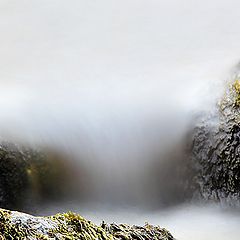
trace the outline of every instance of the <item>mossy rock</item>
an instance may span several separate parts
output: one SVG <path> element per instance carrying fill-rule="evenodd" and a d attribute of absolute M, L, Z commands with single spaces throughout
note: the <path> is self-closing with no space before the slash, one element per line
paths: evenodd
<path fill-rule="evenodd" d="M 53 239 L 60 240 L 67 240 L 65 239 L 73 240 L 77 239 L 88 240 L 151 240 L 174 240 L 173 236 L 165 229 L 147 224 L 143 227 L 131 226 L 124 224 L 116 225 L 118 224 L 112 224 L 108 225 L 104 223 L 98 226 L 77 214 L 70 212 L 62 214 L 58 214 L 48 217 L 36 217 L 24 213 L 0 209 L 0 239 L 6 240 L 11 239 L 40 240 L 38 239 L 53 240 Z"/>
<path fill-rule="evenodd" d="M 127 224 L 120 224 L 118 225 L 114 223 L 110 224 L 105 224 L 104 221 L 101 225 L 102 228 L 106 231 L 112 235 L 113 235 L 114 239 L 129 240 L 134 240 L 132 239 L 141 240 L 148 240 L 152 239 L 157 240 L 157 239 L 166 240 L 174 240 L 174 239 L 170 232 L 164 228 L 160 228 L 159 226 L 154 226 L 147 223 L 146 222 L 144 226 L 134 226 L 136 225 L 131 226 Z"/>
<path fill-rule="evenodd" d="M 214 114 L 208 116 L 194 128 L 193 140 L 191 148 L 191 166 L 195 174 L 193 179 L 193 183 L 195 186 L 197 195 L 205 199 L 216 201 L 228 202 L 229 204 L 239 205 L 240 201 L 240 81 L 237 76 L 234 81 L 230 83 L 223 97 L 218 105 L 218 111 Z"/>

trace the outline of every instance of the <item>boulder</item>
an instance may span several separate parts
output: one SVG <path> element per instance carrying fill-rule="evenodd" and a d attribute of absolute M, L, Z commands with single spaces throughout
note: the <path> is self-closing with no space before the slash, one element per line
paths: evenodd
<path fill-rule="evenodd" d="M 223 97 L 219 103 L 217 113 L 207 115 L 194 129 L 192 145 L 191 146 L 191 158 L 190 165 L 194 173 L 192 181 L 195 187 L 195 192 L 200 197 L 209 200 L 227 202 L 235 205 L 240 203 L 240 83 L 239 76 L 235 76 L 234 82 L 230 83 Z"/>
<path fill-rule="evenodd" d="M 151 239 L 160 240 L 174 240 L 173 236 L 165 229 L 147 224 L 143 227 L 135 226 L 130 226 L 126 224 L 107 224 L 103 222 L 100 226 L 96 225 L 77 214 L 70 212 L 47 217 L 37 217 L 27 214 L 19 212 L 0 209 L 0 239 L 14 239 L 37 240 L 41 239 L 46 240 L 55 240 L 53 239 L 64 240 L 69 239 L 73 240 L 77 239 L 94 240 L 153 240 Z"/>

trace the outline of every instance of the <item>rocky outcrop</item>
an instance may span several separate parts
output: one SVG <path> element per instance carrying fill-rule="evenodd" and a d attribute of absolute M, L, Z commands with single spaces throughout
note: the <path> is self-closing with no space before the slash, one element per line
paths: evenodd
<path fill-rule="evenodd" d="M 157 240 L 174 240 L 173 236 L 165 229 L 147 224 L 143 227 L 131 226 L 124 224 L 116 225 L 118 224 L 110 224 L 108 225 L 103 222 L 100 227 L 96 225 L 77 214 L 70 212 L 62 214 L 58 214 L 48 217 L 36 217 L 24 213 L 0 209 L 0 239 L 22 239 L 37 240 L 41 239 L 50 240 L 63 240 L 67 239 L 72 240 L 78 239 L 91 240 L 150 240 L 154 239 Z"/>
<path fill-rule="evenodd" d="M 218 112 L 208 116 L 195 127 L 193 136 L 193 140 L 191 150 L 191 166 L 194 173 L 193 183 L 198 194 L 202 198 L 210 200 L 227 202 L 235 205 L 240 203 L 240 83 L 239 76 L 235 76 L 234 82 L 230 84 L 223 98 L 218 105 Z"/>

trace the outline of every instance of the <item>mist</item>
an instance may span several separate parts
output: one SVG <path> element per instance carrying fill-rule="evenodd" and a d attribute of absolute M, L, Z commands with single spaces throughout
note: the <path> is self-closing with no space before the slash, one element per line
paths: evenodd
<path fill-rule="evenodd" d="M 84 212 L 98 221 L 102 212 L 97 210 L 91 215 L 91 209 L 99 205 L 104 209 L 114 205 L 119 207 L 123 213 L 113 217 L 109 217 L 109 221 L 125 221 L 129 220 L 124 211 L 130 207 L 132 212 L 139 211 L 138 207 L 148 206 L 159 199 L 150 199 L 142 183 L 142 174 L 149 165 L 157 159 L 162 160 L 166 150 L 177 151 L 174 146 L 179 146 L 195 116 L 204 112 L 215 111 L 217 101 L 222 95 L 233 69 L 239 61 L 240 51 L 239 47 L 240 35 L 239 9 L 240 3 L 236 0 L 201 1 L 127 0 L 116 1 L 106 0 L 71 1 L 53 0 L 32 1 L 0 0 L 0 135 L 2 139 L 39 147 L 51 147 L 72 155 L 76 162 L 84 163 L 88 167 L 93 189 L 89 189 L 92 197 L 90 206 L 81 205 Z M 202 225 L 203 219 L 207 219 L 212 212 L 217 222 L 224 222 L 223 226 L 228 226 L 227 221 L 233 226 L 237 225 L 237 220 L 229 214 L 205 211 L 200 214 L 199 220 L 183 227 L 195 230 L 194 225 Z M 192 239 L 192 235 L 181 235 L 180 223 L 184 217 L 176 209 L 174 222 L 177 239 Z M 145 216 L 151 218 L 147 221 L 158 224 L 158 218 L 147 212 Z M 199 208 L 193 207 L 193 215 L 187 218 L 198 219 Z M 164 224 L 172 215 L 173 210 L 159 221 Z M 237 239 L 238 229 L 234 227 L 233 232 L 232 240 Z M 61 206 L 56 210 L 69 208 L 68 204 Z M 79 204 L 74 202 L 72 208 L 76 209 Z M 227 239 L 221 233 L 218 239 Z M 46 211 L 53 212 L 54 208 L 49 207 Z M 204 228 L 207 233 L 215 230 Z M 107 209 L 104 216 L 109 216 Z M 206 237 L 198 239 L 211 239 Z"/>

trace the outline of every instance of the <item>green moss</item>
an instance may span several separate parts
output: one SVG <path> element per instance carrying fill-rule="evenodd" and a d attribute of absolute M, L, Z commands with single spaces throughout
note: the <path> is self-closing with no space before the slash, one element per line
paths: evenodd
<path fill-rule="evenodd" d="M 174 239 L 170 233 L 166 229 L 146 224 L 142 227 L 136 226 L 130 226 L 126 224 L 112 224 L 108 225 L 103 222 L 100 227 L 96 225 L 77 214 L 70 212 L 47 217 L 35 217 L 26 214 L 0 209 L 0 239 L 9 240 L 7 239 L 14 240 L 28 239 L 35 240 L 50 240 L 54 239 L 63 240 L 79 240 L 77 239 L 86 240 L 139 240 L 172 240 Z"/>
<path fill-rule="evenodd" d="M 28 232 L 27 229 L 17 224 L 13 224 L 11 221 L 11 212 L 6 210 L 0 210 L 0 229 L 1 239 L 23 239 L 28 236 Z"/>
<path fill-rule="evenodd" d="M 235 91 L 236 95 L 235 100 L 235 105 L 236 107 L 240 107 L 240 80 L 236 79 L 238 80 L 235 80 L 234 84 L 233 82 L 233 87 Z"/>
<path fill-rule="evenodd" d="M 62 214 L 58 214 L 50 217 L 46 217 L 45 219 L 50 219 L 54 223 L 58 224 L 52 226 L 58 226 L 47 230 L 47 234 L 44 234 L 35 229 L 31 227 L 31 221 L 29 221 L 28 226 L 20 221 L 14 222 L 13 224 L 12 220 L 11 211 L 5 210 L 0 210 L 0 239 L 26 239 L 26 238 L 47 240 L 50 239 L 66 239 L 73 240 L 77 239 L 92 240 L 112 240 L 113 236 L 105 231 L 103 228 L 96 225 L 77 214 L 70 212 Z"/>
<path fill-rule="evenodd" d="M 158 240 L 172 240 L 174 239 L 170 232 L 165 229 L 158 226 L 154 226 L 147 223 L 142 227 L 138 226 L 131 226 L 127 224 L 120 224 L 118 225 L 113 223 L 113 224 L 108 225 L 103 222 L 101 226 L 107 231 L 113 235 L 114 239 L 129 240 L 137 239 L 146 240 L 153 240 L 151 239 Z"/>
<path fill-rule="evenodd" d="M 60 214 L 50 217 L 51 220 L 56 221 L 57 221 L 58 227 L 57 229 L 52 230 L 51 234 L 55 235 L 57 233 L 61 233 L 61 234 L 64 238 L 65 239 L 76 239 L 97 240 L 109 240 L 113 239 L 113 236 L 105 231 L 103 228 L 98 226 L 94 224 L 90 221 L 88 221 L 79 215 L 72 212 L 67 212 L 69 213 Z"/>

